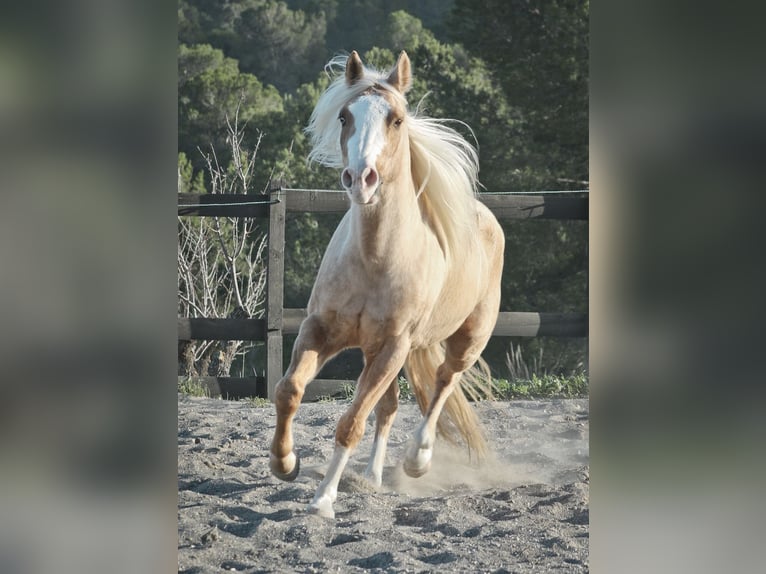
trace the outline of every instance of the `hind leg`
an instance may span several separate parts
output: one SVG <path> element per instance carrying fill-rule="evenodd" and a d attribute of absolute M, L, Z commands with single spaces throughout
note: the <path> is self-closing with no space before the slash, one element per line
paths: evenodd
<path fill-rule="evenodd" d="M 378 403 L 375 408 L 376 428 L 374 440 L 369 462 L 365 474 L 370 482 L 379 488 L 382 484 L 382 473 L 387 446 L 388 437 L 395 418 L 398 407 L 399 388 L 397 380 L 394 379 Z"/>
<path fill-rule="evenodd" d="M 457 371 L 450 367 L 446 360 L 437 370 L 437 377 L 434 395 L 428 407 L 420 424 L 416 430 L 407 448 L 403 466 L 404 470 L 409 476 L 417 478 L 428 472 L 431 466 L 431 462 L 436 435 L 436 425 L 440 414 L 456 383 L 460 378 L 463 370 Z"/>
<path fill-rule="evenodd" d="M 291 481 L 297 477 L 300 467 L 299 460 L 294 451 L 292 428 L 292 421 L 304 394 L 306 385 L 312 380 L 325 362 L 341 349 L 338 345 L 333 345 L 327 336 L 327 331 L 319 316 L 311 315 L 302 324 L 294 346 L 291 362 L 284 376 L 277 385 L 275 391 L 275 405 L 277 416 L 276 428 L 270 451 L 270 467 L 273 474 L 282 480 Z"/>
<path fill-rule="evenodd" d="M 445 347 L 445 361 L 436 369 L 436 379 L 433 396 L 425 412 L 423 418 L 407 448 L 403 468 L 409 476 L 420 477 L 430 469 L 436 434 L 437 422 L 447 401 L 464 373 L 478 360 L 492 332 L 497 315 L 495 297 L 488 297 L 463 324 L 459 330 L 447 339 Z M 459 425 L 460 421 L 452 421 Z"/>
<path fill-rule="evenodd" d="M 497 319 L 500 303 L 500 285 L 503 265 L 504 241 L 504 232 L 491 212 L 483 204 L 477 203 L 480 236 L 487 256 L 487 292 L 479 300 L 473 311 L 456 332 L 446 340 L 445 360 L 437 369 L 434 395 L 408 448 L 404 464 L 405 471 L 411 476 L 417 477 L 427 472 L 430 466 L 438 419 L 450 395 L 460 380 L 462 373 L 468 369 L 478 360 L 490 337 Z M 467 421 L 454 421 L 459 426 L 466 428 Z"/>

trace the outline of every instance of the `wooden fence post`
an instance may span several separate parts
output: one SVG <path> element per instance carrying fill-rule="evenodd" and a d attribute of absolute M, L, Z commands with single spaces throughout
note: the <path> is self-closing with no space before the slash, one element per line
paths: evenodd
<path fill-rule="evenodd" d="M 268 257 L 267 276 L 266 311 L 266 338 L 267 350 L 266 373 L 267 395 L 269 400 L 274 401 L 274 390 L 282 375 L 283 369 L 283 335 L 282 331 L 283 313 L 284 283 L 285 220 L 286 212 L 286 201 L 281 184 L 278 189 L 272 189 L 270 196 L 272 202 L 269 207 Z"/>

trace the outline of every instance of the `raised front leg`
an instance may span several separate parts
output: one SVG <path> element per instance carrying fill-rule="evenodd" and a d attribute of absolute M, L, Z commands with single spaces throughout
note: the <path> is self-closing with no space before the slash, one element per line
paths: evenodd
<path fill-rule="evenodd" d="M 386 391 L 381 398 L 375 408 L 376 424 L 376 430 L 372 449 L 365 475 L 372 484 L 379 488 L 382 484 L 382 472 L 386 453 L 388 437 L 395 418 L 398 407 L 399 387 L 396 377 L 389 385 Z"/>
<path fill-rule="evenodd" d="M 303 322 L 293 349 L 291 362 L 284 376 L 277 385 L 275 391 L 275 406 L 277 415 L 276 428 L 270 451 L 270 467 L 273 474 L 282 480 L 291 481 L 297 477 L 300 466 L 299 460 L 294 451 L 292 428 L 292 421 L 304 394 L 306 385 L 312 380 L 325 362 L 341 349 L 327 338 L 325 326 L 317 315 L 311 315 Z"/>
<path fill-rule="evenodd" d="M 348 459 L 364 434 L 366 420 L 374 407 L 389 388 L 392 380 L 402 367 L 410 347 L 408 339 L 401 338 L 388 340 L 376 354 L 365 353 L 365 368 L 360 376 L 355 397 L 345 414 L 341 418 L 337 426 L 335 451 L 326 475 L 320 484 L 314 498 L 308 507 L 308 511 L 326 517 L 334 518 L 333 504 L 337 497 L 337 487 Z"/>

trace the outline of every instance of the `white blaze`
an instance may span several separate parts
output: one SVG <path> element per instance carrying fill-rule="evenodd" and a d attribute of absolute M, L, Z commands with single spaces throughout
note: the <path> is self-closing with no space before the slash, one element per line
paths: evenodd
<path fill-rule="evenodd" d="M 366 95 L 361 97 L 349 106 L 349 112 L 353 115 L 355 130 L 347 142 L 348 167 L 360 174 L 367 166 L 374 167 L 377 159 L 385 145 L 385 120 L 390 112 L 390 107 L 386 99 L 378 95 Z"/>

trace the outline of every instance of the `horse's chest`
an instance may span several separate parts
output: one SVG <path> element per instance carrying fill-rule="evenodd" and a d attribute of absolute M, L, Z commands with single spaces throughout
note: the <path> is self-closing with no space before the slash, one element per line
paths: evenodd
<path fill-rule="evenodd" d="M 409 331 L 418 318 L 423 316 L 427 306 L 415 282 L 408 283 L 393 275 L 370 277 L 360 270 L 356 275 L 344 273 L 337 274 L 317 282 L 312 298 L 311 306 L 315 312 L 330 313 L 337 317 L 349 334 L 351 344 L 366 345 L 374 345 L 375 341 Z"/>
<path fill-rule="evenodd" d="M 336 283 L 332 289 L 337 295 L 328 300 L 323 298 L 325 307 L 333 307 L 335 311 L 362 316 L 372 323 L 376 323 L 398 317 L 405 317 L 418 313 L 422 313 L 423 297 L 414 286 L 395 284 L 385 280 L 365 282 L 357 280 L 352 282 Z"/>

